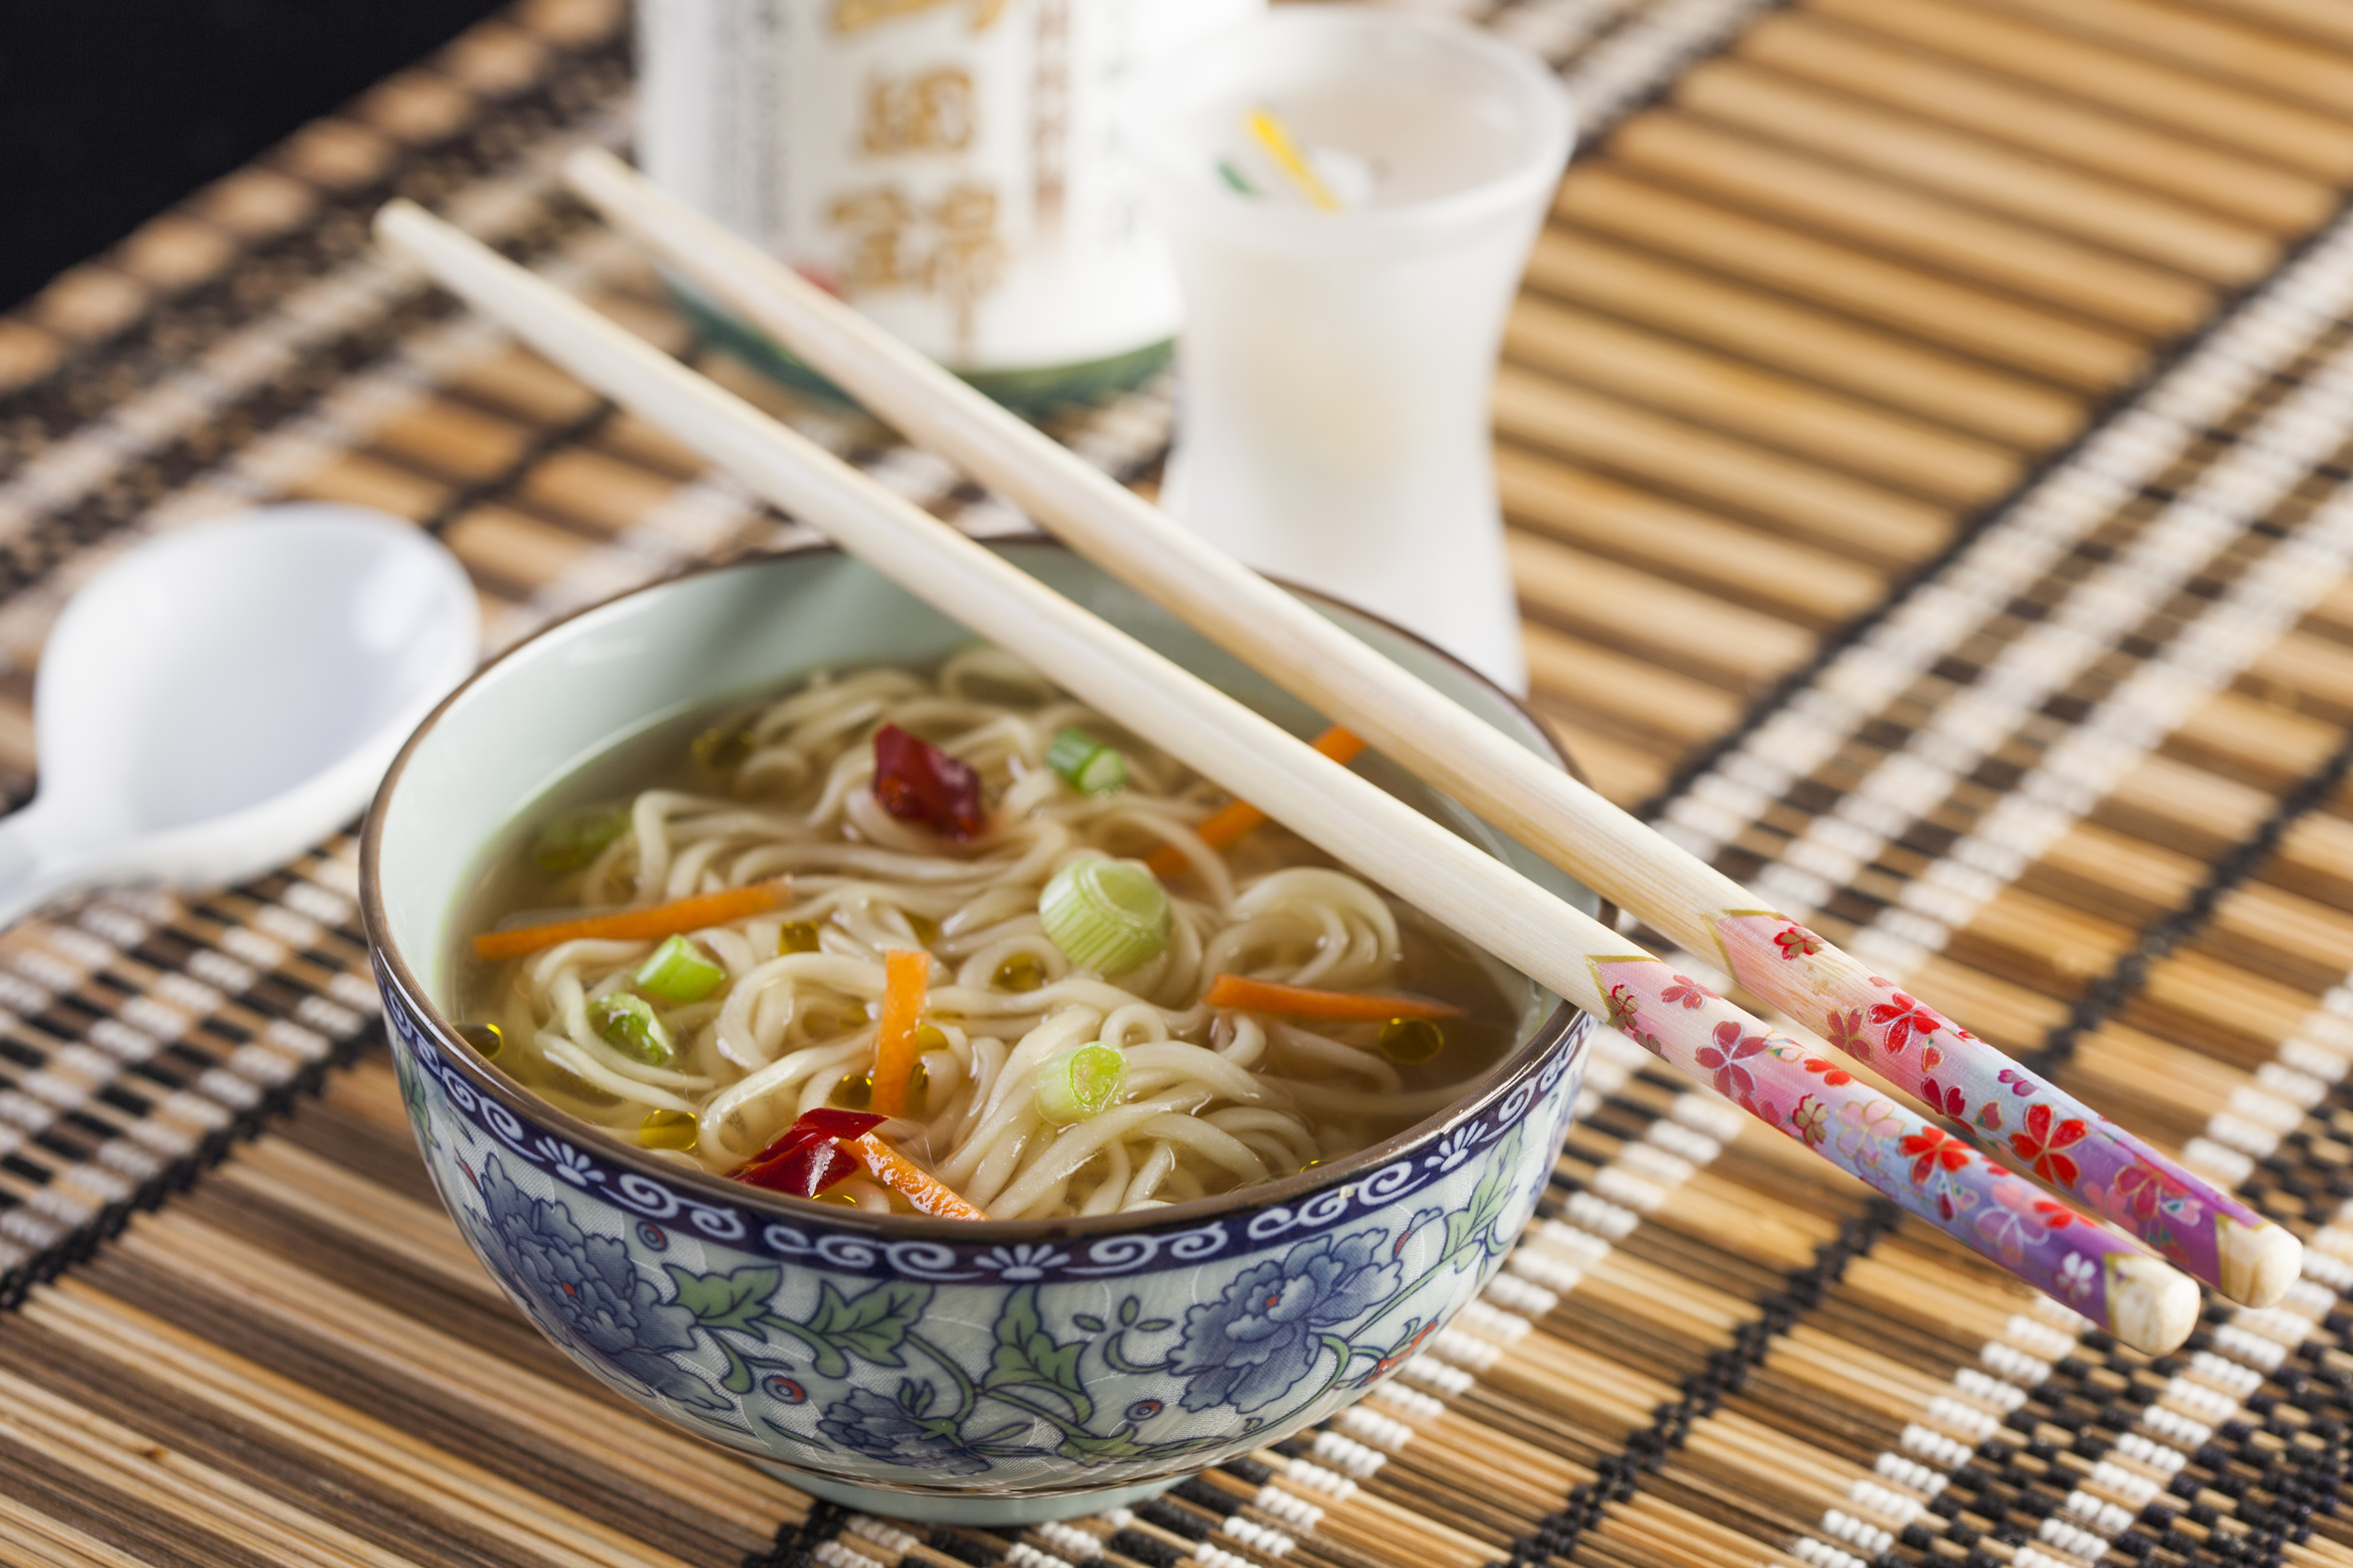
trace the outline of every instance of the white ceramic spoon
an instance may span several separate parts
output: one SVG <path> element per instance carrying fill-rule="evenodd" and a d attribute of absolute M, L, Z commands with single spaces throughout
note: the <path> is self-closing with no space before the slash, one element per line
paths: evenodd
<path fill-rule="evenodd" d="M 31 804 L 0 822 L 0 925 L 69 890 L 116 882 L 212 885 L 244 880 L 285 862 L 353 819 L 366 805 L 404 737 L 474 665 L 478 643 L 478 604 L 461 566 L 424 531 L 383 513 L 344 505 L 277 505 L 168 534 L 137 546 L 95 575 L 67 605 L 43 650 L 35 685 L 39 788 Z"/>

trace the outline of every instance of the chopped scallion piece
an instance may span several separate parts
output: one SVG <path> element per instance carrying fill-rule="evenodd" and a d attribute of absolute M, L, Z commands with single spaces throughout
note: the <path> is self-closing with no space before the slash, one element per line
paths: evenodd
<path fill-rule="evenodd" d="M 1127 762 L 1121 751 L 1075 728 L 1065 728 L 1058 733 L 1047 751 L 1046 759 L 1049 767 L 1073 787 L 1089 794 L 1107 793 L 1123 788 L 1127 778 Z"/>
<path fill-rule="evenodd" d="M 815 924 L 808 922 L 788 922 L 779 929 L 778 955 L 786 955 L 818 952 L 821 946 L 819 929 Z"/>
<path fill-rule="evenodd" d="M 1125 972 L 1159 955 L 1168 945 L 1174 916 L 1168 895 L 1152 873 L 1136 862 L 1091 858 L 1070 863 L 1054 876 L 1040 896 L 1040 915 L 1048 935 L 1075 966 L 1108 975 Z"/>
<path fill-rule="evenodd" d="M 569 872 L 585 866 L 629 828 L 629 814 L 623 806 L 611 803 L 577 808 L 560 814 L 542 827 L 535 839 L 531 855 L 532 863 L 540 870 L 551 873 Z"/>
<path fill-rule="evenodd" d="M 1056 1055 L 1040 1067 L 1035 1090 L 1040 1113 L 1055 1123 L 1068 1124 L 1090 1119 L 1117 1101 L 1125 1086 L 1128 1070 L 1124 1052 L 1098 1040 Z"/>
<path fill-rule="evenodd" d="M 588 1020 L 603 1040 L 628 1057 L 650 1066 L 668 1067 L 675 1053 L 668 1031 L 645 1000 L 626 993 L 613 993 L 590 1002 L 587 1008 Z"/>
<path fill-rule="evenodd" d="M 684 1004 L 702 1000 L 726 980 L 725 968 L 708 960 L 683 936 L 671 934 L 633 974 L 632 983 L 640 991 L 668 1002 Z"/>

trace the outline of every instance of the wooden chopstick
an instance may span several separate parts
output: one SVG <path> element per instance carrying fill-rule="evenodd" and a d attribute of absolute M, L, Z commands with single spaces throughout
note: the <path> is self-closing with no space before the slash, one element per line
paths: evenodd
<path fill-rule="evenodd" d="M 2053 1188 L 2078 1196 L 2236 1301 L 2272 1304 L 2297 1277 L 2302 1247 L 2293 1235 L 1929 1008 L 1580 783 L 1542 762 L 1232 559 L 1178 527 L 1154 506 L 753 248 L 642 180 L 608 154 L 588 149 L 566 164 L 571 185 L 628 234 L 779 339 L 879 413 L 1021 505 L 1071 546 L 1508 833 L 1640 916 L 1691 952 L 1720 955 L 1741 984 L 1963 1126 L 1990 1133 Z M 1635 1035 L 1638 1026 L 1614 1004 L 1609 1021 Z"/>
<path fill-rule="evenodd" d="M 1765 1121 L 2036 1287 L 2068 1300 L 2130 1344 L 2158 1351 L 2177 1344 L 2195 1322 L 2199 1295 L 2184 1276 L 2024 1182 L 1770 1029 L 1279 728 L 531 274 L 410 204 L 396 201 L 379 214 L 378 232 L 451 289 L 562 367 L 680 439 L 913 594 L 1028 661 L 1082 699 L 1117 714 L 1164 749 L 1577 1005 L 1610 1020 L 1664 1059 L 1715 1084 Z M 1966 1220 L 1971 1209 L 2029 1214 L 2032 1238 L 1996 1240 Z"/>

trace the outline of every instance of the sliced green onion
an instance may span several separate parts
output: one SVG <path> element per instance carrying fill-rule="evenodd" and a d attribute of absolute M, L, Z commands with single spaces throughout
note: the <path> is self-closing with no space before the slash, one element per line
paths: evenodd
<path fill-rule="evenodd" d="M 779 930 L 778 953 L 784 955 L 819 952 L 821 944 L 818 926 L 809 922 L 788 922 Z"/>
<path fill-rule="evenodd" d="M 1124 787 L 1127 777 L 1127 762 L 1121 751 L 1075 728 L 1065 728 L 1058 733 L 1047 751 L 1046 760 L 1050 768 L 1075 788 L 1090 794 L 1108 793 Z"/>
<path fill-rule="evenodd" d="M 632 976 L 632 984 L 640 991 L 668 1002 L 684 1004 L 702 1000 L 726 980 L 725 968 L 706 959 L 684 936 L 675 934 L 667 938 Z"/>
<path fill-rule="evenodd" d="M 1066 866 L 1048 883 L 1040 898 L 1040 915 L 1048 936 L 1076 966 L 1108 975 L 1127 971 L 1161 954 L 1168 946 L 1174 918 L 1170 900 L 1156 877 L 1140 863 L 1091 857 Z"/>
<path fill-rule="evenodd" d="M 648 1066 L 667 1067 L 675 1053 L 668 1031 L 645 1000 L 626 993 L 613 993 L 588 1003 L 588 1018 L 603 1040 L 627 1056 Z"/>
<path fill-rule="evenodd" d="M 583 868 L 629 828 L 629 814 L 624 806 L 609 803 L 578 808 L 563 812 L 542 827 L 534 840 L 530 858 L 537 868 L 548 873 L 562 873 Z"/>
<path fill-rule="evenodd" d="M 1127 1080 L 1128 1068 L 1124 1052 L 1099 1040 L 1060 1053 L 1039 1068 L 1035 1096 L 1042 1115 L 1055 1122 L 1067 1125 L 1094 1117 L 1119 1099 Z"/>

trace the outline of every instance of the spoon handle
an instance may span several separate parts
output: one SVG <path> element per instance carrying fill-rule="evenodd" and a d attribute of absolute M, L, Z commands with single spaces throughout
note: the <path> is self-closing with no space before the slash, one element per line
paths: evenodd
<path fill-rule="evenodd" d="M 44 809 L 42 797 L 0 820 L 0 927 L 11 925 L 51 898 L 85 881 L 83 857 L 61 853 L 65 848 Z"/>

